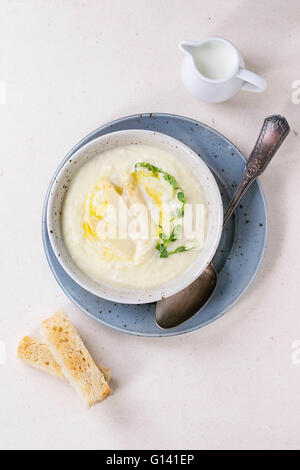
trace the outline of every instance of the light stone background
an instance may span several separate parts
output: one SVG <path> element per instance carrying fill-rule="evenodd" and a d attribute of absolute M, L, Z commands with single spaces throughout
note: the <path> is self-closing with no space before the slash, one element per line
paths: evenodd
<path fill-rule="evenodd" d="M 1 296 L 0 337 L 2 354 L 6 343 L 7 360 L 0 358 L 0 447 L 7 449 L 158 449 L 300 448 L 300 368 L 295 341 L 300 339 L 299 239 L 300 161 L 299 151 L 300 127 L 300 105 L 292 103 L 292 83 L 300 78 L 299 44 L 300 40 L 300 4 L 298 0 L 126 0 L 0 0 L 0 77 L 2 94 L 6 88 L 6 98 L 0 106 L 0 244 Z M 226 316 L 202 330 L 184 336 L 166 339 L 145 339 L 115 332 L 88 318 L 67 300 L 54 280 L 44 256 L 41 239 L 41 214 L 44 195 L 52 173 L 73 144 L 95 128 L 109 121 L 129 114 L 155 111 L 176 113 L 198 119 L 223 133 L 249 155 L 265 115 L 283 113 L 291 123 L 292 133 L 262 180 L 268 203 L 270 231 L 268 247 L 262 269 L 248 292 Z M 113 397 L 87 412 L 69 385 L 20 364 L 16 356 L 17 342 L 23 335 L 34 332 L 43 318 L 61 307 L 66 310 L 97 360 L 111 367 L 113 375 Z M 264 94 L 241 93 L 225 104 L 211 105 L 199 102 L 184 89 L 179 74 L 182 55 L 176 46 L 181 39 L 200 39 L 209 35 L 218 35 L 229 39 L 241 50 L 249 68 L 265 76 L 270 86 Z"/>

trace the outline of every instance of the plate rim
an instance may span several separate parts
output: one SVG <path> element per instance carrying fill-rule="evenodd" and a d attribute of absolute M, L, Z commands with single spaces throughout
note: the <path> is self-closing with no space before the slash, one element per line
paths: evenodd
<path fill-rule="evenodd" d="M 49 183 L 44 199 L 42 214 L 42 236 L 43 246 L 47 261 L 53 274 L 55 279 L 62 290 L 71 301 L 74 304 L 83 312 L 98 322 L 114 330 L 129 334 L 136 336 L 149 337 L 156 337 L 160 338 L 165 337 L 176 336 L 196 331 L 205 327 L 219 319 L 238 303 L 241 298 L 249 288 L 258 274 L 264 259 L 267 245 L 269 232 L 268 219 L 268 211 L 265 194 L 259 179 L 256 180 L 264 211 L 265 216 L 263 245 L 261 251 L 256 267 L 247 283 L 237 296 L 224 310 L 214 317 L 198 325 L 193 326 L 182 331 L 165 330 L 155 333 L 140 333 L 126 328 L 113 325 L 97 317 L 80 305 L 71 295 L 60 280 L 52 263 L 47 246 L 46 234 L 47 230 L 46 225 L 47 210 L 48 200 L 53 181 L 67 159 L 90 138 L 100 131 L 106 129 L 111 132 L 109 129 L 116 124 L 129 120 L 149 117 L 155 119 L 154 116 L 158 116 L 164 118 L 170 118 L 180 119 L 184 121 L 197 123 L 213 132 L 223 139 L 236 150 L 245 163 L 247 160 L 244 154 L 240 151 L 238 147 L 222 134 L 210 126 L 195 119 L 180 115 L 169 113 L 151 112 L 153 113 L 141 113 L 125 116 L 106 123 L 93 130 L 75 144 L 62 160 L 56 169 Z"/>

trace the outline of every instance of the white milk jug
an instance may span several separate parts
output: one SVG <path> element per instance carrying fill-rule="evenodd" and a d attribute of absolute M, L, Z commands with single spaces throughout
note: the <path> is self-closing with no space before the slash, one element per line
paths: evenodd
<path fill-rule="evenodd" d="M 267 83 L 265 79 L 254 73 L 244 68 L 245 64 L 243 59 L 236 48 L 228 41 L 222 38 L 212 37 L 199 42 L 187 41 L 183 41 L 178 45 L 185 55 L 182 65 L 181 73 L 183 82 L 188 91 L 198 98 L 204 101 L 216 103 L 226 101 L 234 95 L 240 90 L 256 92 L 261 92 L 266 89 Z"/>

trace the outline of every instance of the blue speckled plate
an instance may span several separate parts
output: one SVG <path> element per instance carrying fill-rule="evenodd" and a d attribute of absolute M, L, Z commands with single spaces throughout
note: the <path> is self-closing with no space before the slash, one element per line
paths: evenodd
<path fill-rule="evenodd" d="M 256 182 L 245 196 L 240 206 L 226 228 L 213 263 L 218 273 L 218 286 L 212 299 L 206 307 L 189 321 L 171 330 L 161 330 L 156 325 L 154 316 L 155 304 L 133 305 L 116 304 L 99 298 L 80 287 L 64 271 L 53 253 L 46 229 L 46 216 L 48 193 L 45 199 L 42 228 L 45 253 L 56 280 L 69 298 L 83 311 L 105 325 L 127 333 L 144 336 L 170 336 L 192 331 L 204 326 L 217 319 L 236 303 L 252 282 L 260 266 L 264 253 L 267 236 L 267 219 L 265 199 L 260 184 Z M 214 130 L 203 124 L 188 118 L 167 114 L 142 114 L 123 118 L 108 124 L 96 130 L 83 139 L 69 152 L 64 161 L 70 158 L 74 152 L 93 139 L 111 132 L 128 129 L 148 129 L 167 134 L 183 142 L 200 155 L 213 172 L 219 184 L 225 208 L 243 175 L 245 164 L 245 158 L 233 144 Z M 59 167 L 53 179 L 59 171 Z"/>

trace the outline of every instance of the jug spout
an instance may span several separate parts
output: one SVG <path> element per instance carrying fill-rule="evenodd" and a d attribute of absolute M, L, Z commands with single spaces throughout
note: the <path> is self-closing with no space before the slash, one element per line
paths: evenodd
<path fill-rule="evenodd" d="M 199 46 L 199 43 L 192 41 L 181 41 L 179 44 L 179 49 L 186 54 L 194 56 L 193 55 L 194 53 L 196 48 Z"/>

